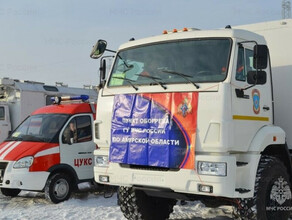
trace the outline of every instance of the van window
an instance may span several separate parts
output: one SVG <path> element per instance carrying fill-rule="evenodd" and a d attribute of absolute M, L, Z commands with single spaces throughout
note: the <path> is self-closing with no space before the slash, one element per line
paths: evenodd
<path fill-rule="evenodd" d="M 27 129 L 27 133 L 31 135 L 39 135 L 41 132 L 41 126 L 43 122 L 43 117 L 31 117 L 31 119 L 29 125 L 26 129 Z"/>
<path fill-rule="evenodd" d="M 91 118 L 88 116 L 79 116 L 81 117 L 77 117 L 77 140 L 78 142 L 82 142 L 91 141 L 92 139 L 91 121 Z"/>
<path fill-rule="evenodd" d="M 5 120 L 5 111 L 4 107 L 0 107 L 0 120 Z"/>
<path fill-rule="evenodd" d="M 92 139 L 92 135 L 91 120 L 90 116 L 77 116 L 70 121 L 65 129 L 63 134 L 62 137 L 62 142 L 65 143 L 77 143 L 91 141 Z"/>
<path fill-rule="evenodd" d="M 11 134 L 7 140 L 14 141 L 14 140 L 21 141 L 28 141 L 58 143 L 58 139 L 61 128 L 63 127 L 69 116 L 70 115 L 62 114 L 40 114 L 38 115 L 33 115 L 29 117 L 24 121 L 23 121 L 17 129 Z"/>
<path fill-rule="evenodd" d="M 54 86 L 50 86 L 44 85 L 43 88 L 47 91 L 49 91 L 58 92 L 58 88 Z"/>

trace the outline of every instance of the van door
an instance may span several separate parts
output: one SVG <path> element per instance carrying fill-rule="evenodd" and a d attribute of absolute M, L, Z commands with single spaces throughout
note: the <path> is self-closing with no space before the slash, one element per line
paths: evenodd
<path fill-rule="evenodd" d="M 4 141 L 8 136 L 10 131 L 11 131 L 11 126 L 9 110 L 7 105 L 0 105 L 0 143 Z"/>
<path fill-rule="evenodd" d="M 77 175 L 80 180 L 89 179 L 93 179 L 93 166 L 94 162 L 93 151 L 95 150 L 96 146 L 93 140 L 92 133 L 93 127 L 93 120 L 92 115 L 88 114 L 83 114 L 81 115 L 73 116 L 64 127 L 59 138 L 60 148 L 60 153 L 61 163 L 70 165 L 76 171 Z"/>

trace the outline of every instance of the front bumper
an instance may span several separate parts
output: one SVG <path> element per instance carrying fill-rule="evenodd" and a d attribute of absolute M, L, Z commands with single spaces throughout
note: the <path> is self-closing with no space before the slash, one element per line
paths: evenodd
<path fill-rule="evenodd" d="M 13 167 L 14 161 L 9 161 L 4 172 L 2 172 L 3 176 L 2 175 L 2 180 L 0 184 L 0 188 L 9 188 L 25 190 L 40 191 L 44 189 L 46 182 L 50 173 L 48 172 L 29 172 L 29 169 L 27 168 L 14 169 Z"/>
<path fill-rule="evenodd" d="M 109 163 L 109 167 L 101 167 L 95 166 L 94 171 L 95 181 L 104 184 L 106 183 L 100 181 L 101 177 L 104 179 L 108 178 L 108 184 L 113 185 L 133 187 L 131 186 L 140 186 L 152 188 L 170 189 L 171 190 L 178 193 L 183 193 L 200 195 L 217 196 L 236 198 L 251 197 L 253 193 L 253 190 L 243 195 L 236 190 L 236 174 L 237 172 L 236 157 L 231 155 L 196 155 L 196 161 L 223 162 L 227 164 L 227 176 L 217 176 L 199 175 L 196 170 L 185 169 L 181 169 L 178 171 L 169 171 L 153 170 L 149 169 L 145 170 L 141 169 L 126 168 L 121 166 L 117 163 Z M 212 186 L 212 192 L 202 192 L 198 189 L 202 186 Z M 98 155 L 106 155 L 106 153 L 99 150 Z"/>

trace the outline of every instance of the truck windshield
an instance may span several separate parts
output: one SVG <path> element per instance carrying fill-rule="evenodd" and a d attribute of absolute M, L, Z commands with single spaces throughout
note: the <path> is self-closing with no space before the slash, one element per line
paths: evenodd
<path fill-rule="evenodd" d="M 213 82 L 218 82 L 223 81 L 226 77 L 230 51 L 231 49 L 231 39 L 226 38 L 214 39 L 200 39 L 160 43 L 148 45 L 122 50 L 118 53 L 117 58 L 114 64 L 108 86 L 111 87 L 117 86 L 142 85 L 147 85 L 184 83 Z"/>
<path fill-rule="evenodd" d="M 40 115 L 33 115 L 29 117 L 24 121 L 22 123 L 7 139 L 9 141 L 15 140 L 18 141 L 23 141 L 44 142 L 58 142 L 58 139 L 60 131 L 64 124 L 67 120 L 69 116 L 70 115 L 62 114 L 42 114 Z"/>

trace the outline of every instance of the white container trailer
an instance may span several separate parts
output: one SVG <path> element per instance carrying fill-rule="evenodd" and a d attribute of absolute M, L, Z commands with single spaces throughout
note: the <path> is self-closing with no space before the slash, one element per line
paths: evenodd
<path fill-rule="evenodd" d="M 50 98 L 55 96 L 78 95 L 84 94 L 85 95 L 89 95 L 91 101 L 94 100 L 96 101 L 97 95 L 97 90 L 93 89 L 74 88 L 70 87 L 62 86 L 57 86 L 45 85 L 44 83 L 28 81 L 24 81 L 7 78 L 0 78 L 0 142 L 3 142 L 10 132 L 16 128 L 31 112 L 43 106 L 52 104 L 51 100 Z"/>

